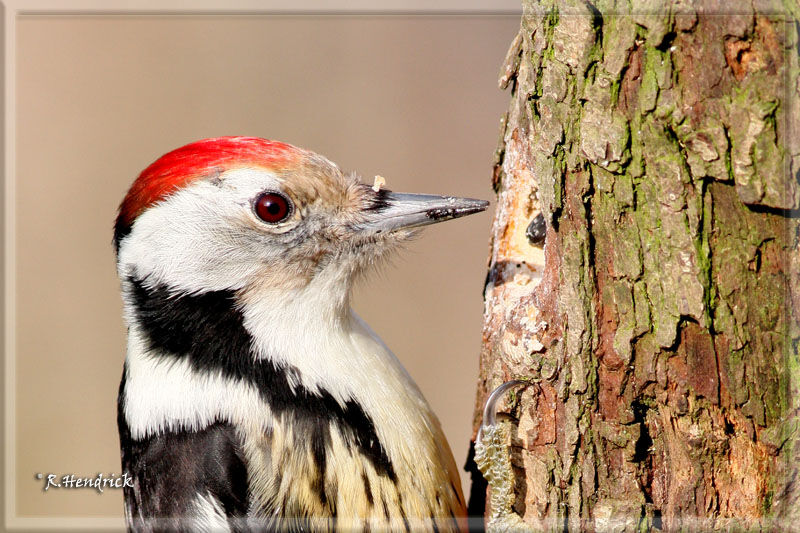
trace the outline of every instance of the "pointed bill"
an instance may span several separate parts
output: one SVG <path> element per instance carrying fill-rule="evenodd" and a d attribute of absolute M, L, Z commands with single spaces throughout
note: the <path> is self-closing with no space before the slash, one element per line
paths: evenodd
<path fill-rule="evenodd" d="M 362 231 L 386 232 L 423 226 L 484 211 L 488 206 L 490 202 L 475 199 L 422 194 L 400 193 L 381 191 L 381 202 L 367 214 L 367 218 L 359 227 Z"/>

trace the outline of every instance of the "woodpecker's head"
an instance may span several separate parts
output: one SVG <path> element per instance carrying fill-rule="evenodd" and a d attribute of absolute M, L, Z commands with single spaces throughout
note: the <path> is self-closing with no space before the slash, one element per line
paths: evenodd
<path fill-rule="evenodd" d="M 122 202 L 113 232 L 121 279 L 133 277 L 183 293 L 200 293 L 217 290 L 252 291 L 302 289 L 320 278 L 347 291 L 353 275 L 412 234 L 413 228 L 485 210 L 487 201 L 375 190 L 352 175 L 344 175 L 334 163 L 319 155 L 284 143 L 249 137 L 224 137 L 197 141 L 162 156 L 139 175 Z"/>

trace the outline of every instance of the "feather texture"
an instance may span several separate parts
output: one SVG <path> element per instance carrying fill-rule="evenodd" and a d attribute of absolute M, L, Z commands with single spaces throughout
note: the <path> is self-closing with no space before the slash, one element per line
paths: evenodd
<path fill-rule="evenodd" d="M 124 468 L 135 478 L 133 489 L 126 490 L 126 512 L 131 528 L 146 530 L 159 528 L 304 531 L 366 529 L 452 531 L 462 527 L 465 509 L 457 470 L 440 425 L 420 391 L 391 351 L 349 307 L 353 278 L 385 257 L 414 232 L 409 228 L 374 225 L 382 217 L 393 217 L 392 195 L 383 189 L 376 192 L 323 157 L 289 145 L 260 139 L 238 137 L 212 139 L 188 145 L 162 157 L 139 176 L 121 205 L 114 236 L 128 328 L 128 350 L 119 400 L 119 424 Z M 292 203 L 285 218 L 269 224 L 255 213 L 256 199 L 271 191 Z"/>
<path fill-rule="evenodd" d="M 437 421 L 404 372 L 386 370 L 400 368 L 394 357 L 372 338 L 372 353 L 351 343 L 351 352 L 341 354 L 362 367 L 382 358 L 379 378 L 373 377 L 385 392 L 358 387 L 356 379 L 344 400 L 343 386 L 331 376 L 311 389 L 302 384 L 301 371 L 281 359 L 258 355 L 258 340 L 245 327 L 245 312 L 238 307 L 236 294 L 222 291 L 196 295 L 175 293 L 163 287 L 148 287 L 142 280 L 130 279 L 125 282 L 132 297 L 133 321 L 125 378 L 120 395 L 120 424 L 126 468 L 134 477 L 135 489 L 128 496 L 130 517 L 155 516 L 174 521 L 183 513 L 194 518 L 197 499 L 208 493 L 213 500 L 202 500 L 206 512 L 215 507 L 208 501 L 219 502 L 227 517 L 289 529 L 351 527 L 411 524 L 452 531 L 464 509 L 452 460 Z M 239 487 L 235 498 L 247 498 L 246 513 L 219 486 L 208 486 L 208 480 L 224 480 L 223 488 Z M 353 331 L 340 330 L 342 344 Z M 246 471 L 246 484 L 241 484 L 242 470 Z M 156 479 L 145 475 L 161 471 Z M 336 388 L 338 399 L 327 388 Z"/>

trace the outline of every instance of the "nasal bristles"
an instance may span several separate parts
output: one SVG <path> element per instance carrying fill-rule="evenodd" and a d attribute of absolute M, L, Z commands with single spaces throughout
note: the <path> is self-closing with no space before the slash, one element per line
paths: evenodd
<path fill-rule="evenodd" d="M 380 189 L 374 193 L 374 198 L 373 198 L 370 206 L 365 210 L 370 211 L 380 211 L 384 210 L 389 207 L 388 195 L 393 191 L 387 189 Z"/>

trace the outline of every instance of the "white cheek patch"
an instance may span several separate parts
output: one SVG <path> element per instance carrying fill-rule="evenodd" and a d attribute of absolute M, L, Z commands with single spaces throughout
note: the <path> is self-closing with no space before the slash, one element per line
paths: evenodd
<path fill-rule="evenodd" d="M 130 235 L 123 239 L 119 251 L 119 273 L 121 277 L 132 275 L 142 278 L 150 278 L 152 283 L 163 283 L 171 287 L 195 293 L 227 289 L 238 289 L 246 285 L 275 251 L 266 246 L 254 247 L 251 241 L 258 239 L 258 224 L 251 210 L 251 202 L 263 189 L 280 189 L 280 182 L 274 175 L 264 170 L 243 168 L 223 173 L 214 180 L 200 180 L 189 185 L 147 209 L 135 221 Z M 253 253 L 254 249 L 264 254 Z"/>
<path fill-rule="evenodd" d="M 267 429 L 270 423 L 271 412 L 254 387 L 244 382 L 222 376 L 220 372 L 197 372 L 186 360 L 160 354 L 147 353 L 139 329 L 132 325 L 129 332 L 126 381 L 125 386 L 124 413 L 133 439 L 138 440 L 165 431 L 197 431 L 219 421 L 250 427 L 257 425 Z"/>

